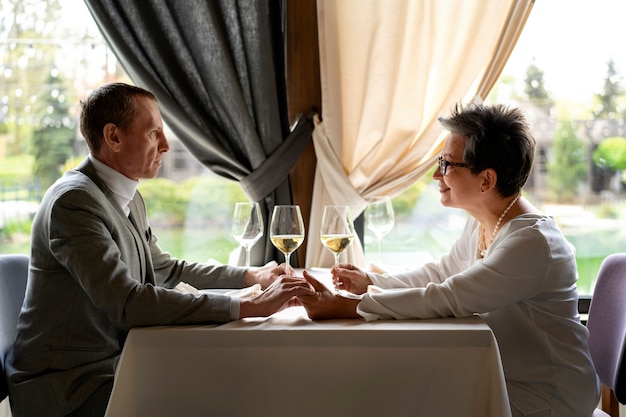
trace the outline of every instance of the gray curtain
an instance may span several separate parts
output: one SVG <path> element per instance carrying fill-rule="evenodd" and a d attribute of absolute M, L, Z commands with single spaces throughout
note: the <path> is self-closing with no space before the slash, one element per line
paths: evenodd
<path fill-rule="evenodd" d="M 283 63 L 282 2 L 271 0 L 84 0 L 113 52 L 135 84 L 153 91 L 159 100 L 162 114 L 167 124 L 196 158 L 213 172 L 228 179 L 238 181 L 249 198 L 260 203 L 264 213 L 266 228 L 269 224 L 268 216 L 274 205 L 291 203 L 288 173 L 308 141 L 313 130 L 312 113 L 300 118 L 291 130 L 287 114 Z M 253 249 L 252 258 L 253 265 L 280 258 L 265 234 L 264 245 L 259 242 Z"/>

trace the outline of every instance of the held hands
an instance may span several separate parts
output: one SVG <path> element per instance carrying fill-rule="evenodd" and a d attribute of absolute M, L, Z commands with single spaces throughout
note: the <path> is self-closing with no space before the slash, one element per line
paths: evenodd
<path fill-rule="evenodd" d="M 306 271 L 303 271 L 304 278 L 295 276 L 295 271 L 287 264 L 271 265 L 260 268 L 247 270 L 244 275 L 244 286 L 250 286 L 259 283 L 265 291 L 254 297 L 240 299 L 240 318 L 259 316 L 268 316 L 287 307 L 298 305 L 302 305 L 311 319 L 356 318 L 360 317 L 356 312 L 356 308 L 360 300 L 348 298 L 336 294 L 330 290 Z M 347 291 L 357 294 L 361 294 L 367 291 L 367 286 L 373 284 L 365 272 L 350 264 L 338 264 L 331 269 L 333 285 L 338 289 Z"/>
<path fill-rule="evenodd" d="M 296 297 L 303 296 L 313 296 L 315 291 L 304 278 L 283 275 L 276 279 L 260 294 L 253 297 L 240 299 L 240 318 L 251 317 L 263 317 L 268 316 L 287 307 L 295 305 L 299 305 Z"/>
<path fill-rule="evenodd" d="M 314 290 L 313 294 L 307 294 L 298 296 L 299 303 L 304 306 L 310 319 L 318 320 L 338 318 L 358 318 L 359 316 L 356 312 L 356 308 L 360 300 L 356 299 L 346 298 L 335 294 L 306 271 L 303 272 L 304 277 Z"/>
<path fill-rule="evenodd" d="M 333 284 L 338 290 L 343 290 L 357 294 L 362 294 L 366 292 L 368 286 L 372 284 L 372 282 L 364 271 L 351 264 L 336 264 L 331 270 Z"/>

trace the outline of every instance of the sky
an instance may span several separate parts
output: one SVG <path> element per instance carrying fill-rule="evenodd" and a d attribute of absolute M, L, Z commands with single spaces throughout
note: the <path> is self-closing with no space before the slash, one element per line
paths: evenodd
<path fill-rule="evenodd" d="M 545 87 L 554 98 L 575 101 L 584 100 L 601 91 L 607 70 L 607 62 L 611 59 L 615 60 L 617 70 L 620 75 L 626 73 L 626 0 L 536 0 L 526 25 L 503 73 L 513 75 L 518 79 L 523 80 L 528 66 L 532 63 L 544 71 Z"/>

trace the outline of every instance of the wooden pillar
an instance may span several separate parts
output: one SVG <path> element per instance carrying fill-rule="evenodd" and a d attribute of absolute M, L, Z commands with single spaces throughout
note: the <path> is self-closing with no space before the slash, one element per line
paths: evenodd
<path fill-rule="evenodd" d="M 321 113 L 321 88 L 319 59 L 316 0 L 286 0 L 285 35 L 287 94 L 289 117 L 291 123 L 299 113 L 306 114 L 315 106 Z M 290 182 L 294 204 L 300 205 L 306 229 L 308 232 L 316 159 L 312 141 L 311 141 L 290 173 Z M 306 240 L 297 252 L 298 266 L 304 267 L 306 259 Z"/>

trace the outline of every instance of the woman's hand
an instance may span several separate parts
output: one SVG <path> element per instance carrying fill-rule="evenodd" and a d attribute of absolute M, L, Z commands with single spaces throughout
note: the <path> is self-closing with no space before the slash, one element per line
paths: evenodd
<path fill-rule="evenodd" d="M 362 294 L 366 292 L 368 286 L 372 284 L 372 282 L 364 271 L 351 264 L 336 264 L 331 270 L 333 284 L 338 290 L 343 290 L 357 294 Z"/>
<path fill-rule="evenodd" d="M 360 300 L 347 298 L 336 295 L 332 292 L 323 284 L 316 279 L 305 270 L 303 273 L 304 277 L 314 290 L 313 294 L 302 295 L 298 296 L 299 303 L 306 309 L 308 316 L 312 319 L 317 320 L 339 318 L 357 318 L 361 317 L 356 313 L 356 308 Z"/>
<path fill-rule="evenodd" d="M 304 278 L 284 275 L 273 281 L 259 296 L 240 298 L 240 318 L 251 317 L 263 317 L 268 316 L 287 307 L 298 305 L 296 296 L 313 296 L 315 291 Z"/>

